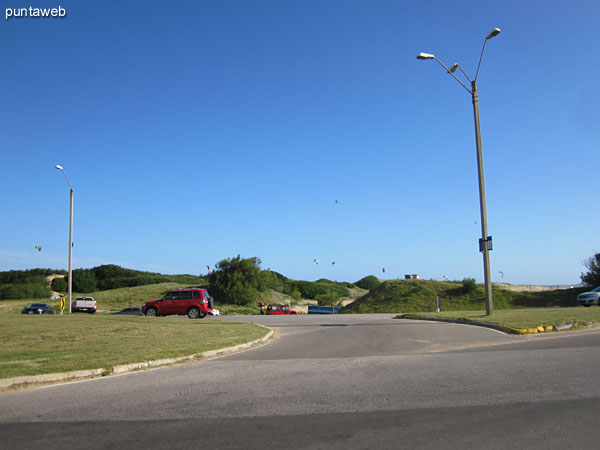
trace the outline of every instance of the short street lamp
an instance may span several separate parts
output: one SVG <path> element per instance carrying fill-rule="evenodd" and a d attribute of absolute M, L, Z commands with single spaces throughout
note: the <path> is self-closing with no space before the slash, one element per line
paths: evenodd
<path fill-rule="evenodd" d="M 419 53 L 416 59 L 425 60 L 434 59 L 466 89 L 471 94 L 474 112 L 476 142 L 478 173 L 481 217 L 481 225 L 482 237 L 479 241 L 479 247 L 483 255 L 485 287 L 486 309 L 486 315 L 491 315 L 493 311 L 492 289 L 491 284 L 489 253 L 492 248 L 492 238 L 487 233 L 487 219 L 485 193 L 483 165 L 480 128 L 478 99 L 477 86 L 476 82 L 481 64 L 487 41 L 499 34 L 501 30 L 495 27 L 486 37 L 484 43 L 475 77 L 472 81 L 461 66 L 457 63 L 450 68 L 443 64 L 435 55 L 426 53 Z M 454 74 L 458 68 L 471 84 L 471 90 Z"/>
<path fill-rule="evenodd" d="M 69 313 L 73 312 L 72 311 L 72 250 L 73 244 L 72 239 L 73 217 L 73 197 L 74 191 L 68 178 L 62 166 L 61 165 L 57 165 L 54 167 L 62 172 L 70 188 L 70 209 L 69 232 L 69 242 L 68 265 L 68 285 Z"/>

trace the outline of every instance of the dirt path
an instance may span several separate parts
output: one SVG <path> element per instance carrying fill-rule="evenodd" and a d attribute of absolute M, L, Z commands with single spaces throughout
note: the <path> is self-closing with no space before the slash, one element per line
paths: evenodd
<path fill-rule="evenodd" d="M 50 286 L 51 288 L 52 282 L 55 278 L 65 278 L 65 275 L 53 274 L 55 275 L 50 275 L 45 277 L 49 287 Z M 53 300 L 57 299 L 61 297 L 60 293 L 55 291 L 51 291 L 50 299 Z"/>

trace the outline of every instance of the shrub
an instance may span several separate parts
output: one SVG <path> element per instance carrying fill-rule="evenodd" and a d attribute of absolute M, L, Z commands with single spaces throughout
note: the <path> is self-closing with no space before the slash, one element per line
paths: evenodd
<path fill-rule="evenodd" d="M 97 281 L 93 271 L 89 269 L 76 269 L 72 271 L 72 287 L 73 291 L 83 293 L 87 293 L 92 292 L 96 290 Z"/>
<path fill-rule="evenodd" d="M 342 300 L 342 298 L 337 295 L 333 292 L 332 293 L 331 291 L 326 293 L 317 295 L 316 299 L 319 305 L 324 306 L 337 306 L 341 304 Z"/>
<path fill-rule="evenodd" d="M 463 290 L 466 293 L 470 293 L 474 292 L 477 288 L 476 279 L 467 277 L 462 280 Z"/>
<path fill-rule="evenodd" d="M 268 270 L 264 270 L 266 271 L 262 271 L 262 275 L 264 284 L 270 289 L 280 292 L 285 292 L 286 288 L 289 283 L 289 281 L 286 277 L 279 273 L 274 271 Z"/>
<path fill-rule="evenodd" d="M 298 289 L 294 288 L 293 288 L 289 294 L 296 303 L 302 299 L 302 295 L 300 291 Z"/>
<path fill-rule="evenodd" d="M 356 286 L 363 289 L 369 290 L 369 291 L 374 289 L 380 285 L 381 281 L 376 277 L 372 275 L 363 278 L 355 283 Z"/>
<path fill-rule="evenodd" d="M 581 279 L 584 284 L 588 286 L 600 286 L 600 253 L 598 253 L 583 263 L 589 269 L 587 273 L 581 275 Z"/>
<path fill-rule="evenodd" d="M 0 272 L 0 285 L 9 284 L 23 284 L 34 283 L 45 284 L 45 277 L 56 273 L 61 274 L 66 274 L 66 272 L 61 270 L 45 269 L 30 269 L 28 270 L 16 270 Z"/>
<path fill-rule="evenodd" d="M 291 295 L 294 289 L 299 290 L 303 298 L 311 299 L 315 299 L 319 296 L 332 293 L 336 296 L 336 298 L 349 296 L 349 290 L 342 284 L 329 281 L 329 280 L 322 279 L 315 282 L 303 281 L 292 281 L 288 289 L 285 293 Z"/>
<path fill-rule="evenodd" d="M 19 283 L 3 285 L 0 285 L 0 299 L 11 299 L 48 298 L 50 295 L 50 289 L 47 285 L 44 279 L 44 284 L 28 283 Z"/>
<path fill-rule="evenodd" d="M 216 268 L 210 273 L 209 288 L 212 296 L 220 302 L 241 305 L 249 305 L 256 302 L 259 293 L 268 289 L 265 278 L 261 272 L 260 266 L 261 262 L 259 258 L 255 257 L 244 259 L 239 256 L 229 259 L 225 259 L 216 264 Z"/>
<path fill-rule="evenodd" d="M 51 288 L 53 291 L 60 292 L 65 292 L 68 290 L 67 283 L 67 278 L 63 277 L 57 277 L 52 280 Z"/>

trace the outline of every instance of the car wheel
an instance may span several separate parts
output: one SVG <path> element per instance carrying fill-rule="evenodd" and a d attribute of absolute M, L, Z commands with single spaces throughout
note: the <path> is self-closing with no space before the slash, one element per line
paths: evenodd
<path fill-rule="evenodd" d="M 187 315 L 188 315 L 189 318 L 194 319 L 200 318 L 200 310 L 196 307 L 191 307 L 188 311 Z"/>
<path fill-rule="evenodd" d="M 152 308 L 148 308 L 146 312 L 146 316 L 153 317 L 159 316 L 158 315 L 158 313 L 156 309 L 151 307 Z"/>

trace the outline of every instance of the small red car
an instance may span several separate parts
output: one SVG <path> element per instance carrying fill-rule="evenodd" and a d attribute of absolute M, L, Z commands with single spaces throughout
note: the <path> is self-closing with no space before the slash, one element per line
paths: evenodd
<path fill-rule="evenodd" d="M 202 318 L 213 310 L 213 300 L 206 289 L 200 288 L 188 288 L 169 291 L 162 299 L 147 302 L 142 304 L 142 312 L 147 316 L 172 315 L 186 315 L 190 318 Z"/>
<path fill-rule="evenodd" d="M 276 304 L 271 304 L 267 306 L 266 313 L 268 315 L 295 315 L 299 314 L 294 310 L 291 310 L 289 306 L 290 305 Z"/>

